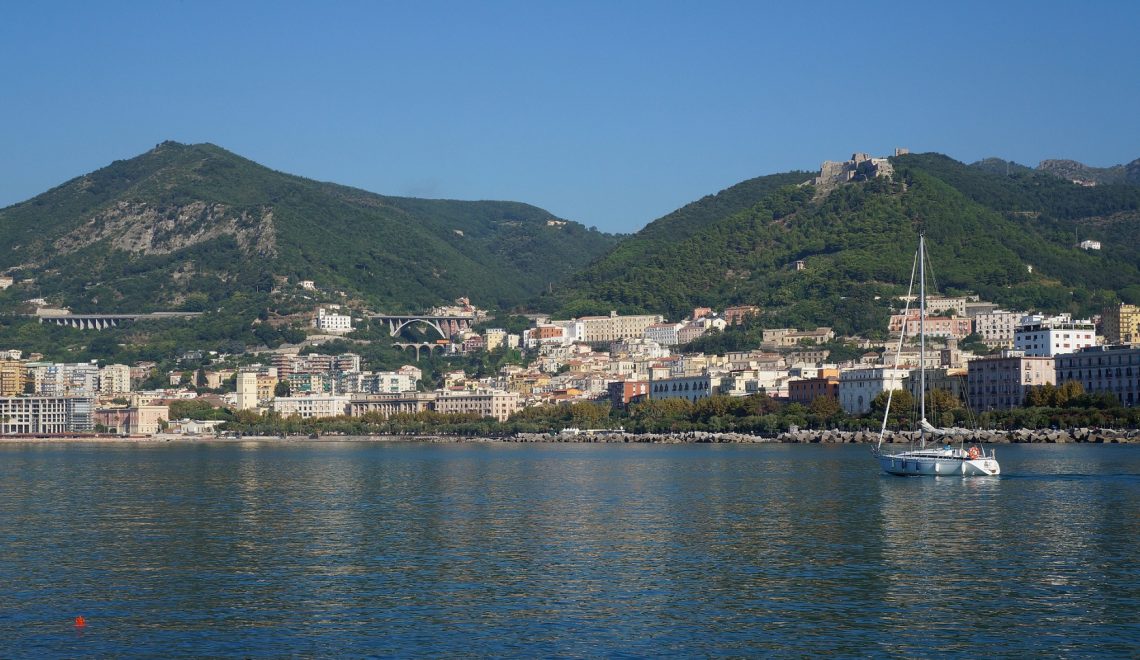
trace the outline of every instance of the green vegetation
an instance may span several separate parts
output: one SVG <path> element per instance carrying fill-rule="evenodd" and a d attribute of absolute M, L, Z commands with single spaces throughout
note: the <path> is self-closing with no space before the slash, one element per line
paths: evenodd
<path fill-rule="evenodd" d="M 903 294 L 911 272 L 917 232 L 927 232 L 933 278 L 940 294 L 976 293 L 1007 308 L 1091 315 L 1114 301 L 1140 296 L 1140 187 L 1126 185 L 1083 187 L 1050 175 L 1013 167 L 1009 176 L 984 168 L 967 166 L 938 154 L 896 157 L 894 180 L 879 179 L 838 187 L 820 199 L 809 185 L 786 185 L 753 191 L 753 196 L 730 207 L 715 208 L 673 234 L 665 229 L 678 223 L 673 214 L 649 225 L 582 272 L 544 303 L 567 314 L 613 309 L 660 312 L 678 319 L 696 306 L 760 305 L 762 327 L 834 327 L 839 334 L 877 335 L 884 331 L 891 297 Z M 1074 249 L 1075 237 L 1100 239 L 1105 248 L 1098 252 Z M 806 268 L 799 272 L 792 266 L 802 259 Z"/>
<path fill-rule="evenodd" d="M 225 428 L 229 432 L 260 435 L 335 434 L 358 435 L 413 435 L 434 434 L 478 437 L 500 437 L 513 434 L 558 432 L 566 428 L 617 429 L 635 433 L 731 432 L 770 436 L 795 428 L 812 429 L 877 430 L 881 424 L 886 395 L 876 398 L 870 414 L 860 417 L 845 415 L 834 398 L 821 396 L 807 406 L 796 403 L 781 403 L 761 394 L 745 397 L 713 396 L 693 403 L 681 398 L 634 403 L 627 411 L 611 409 L 608 404 L 587 402 L 522 409 L 505 422 L 469 415 L 448 415 L 431 412 L 397 415 L 386 421 L 377 415 L 304 420 L 271 414 L 260 416 L 246 412 L 235 415 Z M 1140 408 L 1121 408 L 1113 397 L 1079 395 L 1060 407 L 1041 406 L 985 413 L 973 418 L 960 401 L 947 392 L 935 391 L 927 400 L 928 419 L 941 426 L 965 426 L 990 429 L 1101 427 L 1128 428 L 1140 427 Z M 901 390 L 894 393 L 888 428 L 910 430 L 918 418 L 913 397 Z"/>
<path fill-rule="evenodd" d="M 536 207 L 514 202 L 467 202 L 389 197 L 276 172 L 209 144 L 185 145 L 167 142 L 140 156 L 75 179 L 23 203 L 0 210 L 0 270 L 30 283 L 19 284 L 0 298 L 0 312 L 20 311 L 22 300 L 39 296 L 79 312 L 136 312 L 156 310 L 217 310 L 248 323 L 261 310 L 274 308 L 276 300 L 263 298 L 284 284 L 313 279 L 325 292 L 339 291 L 383 311 L 416 311 L 466 295 L 484 307 L 512 307 L 539 293 L 612 247 L 619 239 L 555 217 Z M 232 301 L 239 293 L 252 300 Z"/>

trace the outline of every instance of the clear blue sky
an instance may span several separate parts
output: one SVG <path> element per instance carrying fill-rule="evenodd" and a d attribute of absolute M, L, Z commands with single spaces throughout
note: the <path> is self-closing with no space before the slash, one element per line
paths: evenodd
<path fill-rule="evenodd" d="M 966 162 L 997 155 L 1030 165 L 1060 156 L 1103 167 L 1140 158 L 1140 2 L 634 2 L 242 2 L 109 1 L 105 2 L 6 2 L 0 10 L 0 207 L 24 200 L 76 176 L 145 151 L 164 140 L 214 143 L 278 170 L 394 195 L 524 201 L 603 230 L 629 232 L 690 201 L 751 177 L 794 169 L 816 169 L 821 160 L 846 158 L 854 150 L 886 155 L 894 146 L 941 152 Z"/>

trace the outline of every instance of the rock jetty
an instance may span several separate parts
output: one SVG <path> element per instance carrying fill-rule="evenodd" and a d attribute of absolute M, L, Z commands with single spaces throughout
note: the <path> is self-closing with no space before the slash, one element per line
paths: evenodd
<path fill-rule="evenodd" d="M 680 433 L 635 433 L 612 431 L 593 433 L 572 432 L 552 433 L 520 433 L 502 440 L 517 442 L 628 443 L 680 444 L 687 443 L 775 443 L 820 444 L 874 443 L 878 441 L 878 433 L 874 431 L 806 430 L 795 430 L 780 433 L 774 436 L 762 436 L 739 433 L 722 433 L 697 431 Z M 934 436 L 933 442 L 997 444 L 1024 443 L 1140 443 L 1140 429 L 1107 429 L 1075 428 L 1058 430 L 1047 429 L 989 430 L 954 429 L 950 432 Z M 883 442 L 894 444 L 908 444 L 918 439 L 918 432 L 888 431 Z"/>

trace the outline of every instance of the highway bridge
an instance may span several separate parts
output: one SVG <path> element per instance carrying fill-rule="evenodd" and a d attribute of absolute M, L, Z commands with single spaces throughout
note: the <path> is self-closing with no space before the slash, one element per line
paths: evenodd
<path fill-rule="evenodd" d="M 442 338 L 447 339 L 454 335 L 470 328 L 476 319 L 475 315 L 454 315 L 409 314 L 405 315 L 370 315 L 370 319 L 388 323 L 391 337 L 397 337 L 404 328 L 412 324 L 418 323 L 426 325 L 435 330 Z"/>
<path fill-rule="evenodd" d="M 46 323 L 86 330 L 101 330 L 111 327 L 115 327 L 123 322 L 141 320 L 161 320 L 193 318 L 201 315 L 203 312 L 152 312 L 154 313 L 120 314 L 72 314 L 50 315 L 31 315 L 39 319 L 40 323 Z"/>

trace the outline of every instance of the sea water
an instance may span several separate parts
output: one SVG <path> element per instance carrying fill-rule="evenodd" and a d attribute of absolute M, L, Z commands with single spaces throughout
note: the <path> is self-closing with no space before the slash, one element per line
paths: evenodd
<path fill-rule="evenodd" d="M 84 656 L 609 656 L 1137 656 L 1140 652 L 1140 446 L 1000 446 L 1001 478 L 904 478 L 881 474 L 867 446 L 769 445 L 410 444 L 370 442 L 235 442 L 227 443 L 110 444 L 22 443 L 0 445 L 0 657 Z"/>

